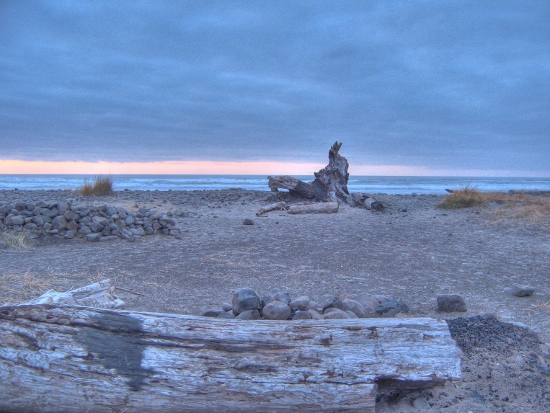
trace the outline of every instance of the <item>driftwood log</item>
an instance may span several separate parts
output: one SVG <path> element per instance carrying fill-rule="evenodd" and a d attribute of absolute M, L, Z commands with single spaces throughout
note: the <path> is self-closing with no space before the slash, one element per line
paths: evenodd
<path fill-rule="evenodd" d="M 119 309 L 124 307 L 125 303 L 115 295 L 115 291 L 116 287 L 112 286 L 109 278 L 96 283 L 79 288 L 69 290 L 65 292 L 58 292 L 54 290 L 50 290 L 43 294 L 39 297 L 18 305 L 26 305 L 47 304 L 59 306 L 62 305 L 77 305 L 101 308 L 114 308 Z"/>
<path fill-rule="evenodd" d="M 427 318 L 394 319 L 305 320 L 292 322 L 270 321 L 239 321 L 180 315 L 147 313 L 74 306 L 54 306 L 42 304 L 0 307 L 0 411 L 15 412 L 206 412 L 351 411 L 374 412 L 376 393 L 386 388 L 420 388 L 461 378 L 460 353 L 444 321 Z"/>
<path fill-rule="evenodd" d="M 292 205 L 288 207 L 288 213 L 293 214 L 316 213 L 334 213 L 338 212 L 339 206 L 339 202 L 326 202 L 322 203 L 318 203 L 299 205 Z"/>
<path fill-rule="evenodd" d="M 335 142 L 329 150 L 329 164 L 324 168 L 319 171 L 314 173 L 315 179 L 313 182 L 307 183 L 289 176 L 268 176 L 268 185 L 272 191 L 278 191 L 280 188 L 289 190 L 291 194 L 298 195 L 310 199 L 317 199 L 324 202 L 330 201 L 335 202 L 342 201 L 351 205 L 355 205 L 355 202 L 351 196 L 347 188 L 347 184 L 349 179 L 349 174 L 348 170 L 349 166 L 347 159 L 339 154 L 342 143 Z"/>
<path fill-rule="evenodd" d="M 360 205 L 369 210 L 384 212 L 385 208 L 383 204 L 366 194 L 355 193 L 351 195 L 356 203 L 356 204 Z"/>
<path fill-rule="evenodd" d="M 259 210 L 256 214 L 257 217 L 263 216 L 269 212 L 275 210 L 280 210 L 284 208 L 285 204 L 285 202 L 276 202 L 278 203 L 273 203 L 259 209 Z"/>

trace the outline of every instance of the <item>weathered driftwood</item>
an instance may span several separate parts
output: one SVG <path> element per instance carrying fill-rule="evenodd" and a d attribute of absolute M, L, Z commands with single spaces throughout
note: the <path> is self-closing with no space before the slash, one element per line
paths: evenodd
<path fill-rule="evenodd" d="M 369 210 L 379 211 L 384 212 L 385 208 L 383 204 L 366 194 L 355 193 L 351 195 L 357 204 L 362 206 Z"/>
<path fill-rule="evenodd" d="M 58 292 L 54 290 L 50 290 L 36 298 L 20 304 L 21 305 L 49 304 L 52 305 L 78 305 L 102 308 L 120 308 L 124 307 L 125 303 L 114 295 L 115 287 L 111 285 L 110 279 L 106 279 L 97 283 L 76 289 L 72 289 L 66 292 Z"/>
<path fill-rule="evenodd" d="M 374 412 L 376 388 L 418 388 L 461 378 L 460 353 L 444 321 L 427 318 L 397 319 L 304 320 L 295 322 L 267 321 L 239 321 L 190 316 L 121 311 L 72 306 L 31 305 L 0 307 L 0 411 L 21 412 L 105 412 L 120 411 L 143 412 L 203 412 L 350 411 Z"/>
<path fill-rule="evenodd" d="M 268 212 L 275 210 L 282 210 L 286 203 L 284 202 L 278 202 L 276 203 L 270 204 L 264 207 L 260 208 L 258 212 L 257 211 L 256 216 L 261 216 L 267 213 Z"/>
<path fill-rule="evenodd" d="M 337 202 L 342 201 L 354 206 L 355 204 L 347 188 L 349 176 L 348 169 L 349 165 L 347 159 L 339 154 L 342 143 L 335 142 L 329 151 L 329 164 L 324 168 L 319 171 L 314 173 L 315 179 L 313 182 L 307 183 L 289 176 L 268 176 L 268 184 L 272 191 L 276 191 L 280 188 L 287 189 L 292 194 L 299 195 L 311 199 L 315 198 L 324 202 L 333 201 Z"/>
<path fill-rule="evenodd" d="M 317 213 L 334 213 L 338 212 L 339 206 L 339 202 L 325 202 L 321 203 L 317 203 L 300 205 L 293 205 L 289 206 L 287 212 L 291 214 Z"/>

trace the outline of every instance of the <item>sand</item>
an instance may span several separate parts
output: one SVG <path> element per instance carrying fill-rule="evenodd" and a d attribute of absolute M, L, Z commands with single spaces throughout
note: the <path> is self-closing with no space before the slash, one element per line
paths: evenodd
<path fill-rule="evenodd" d="M 136 293 L 117 291 L 129 309 L 148 311 L 196 314 L 231 300 L 232 290 L 248 286 L 263 294 L 275 286 L 286 289 L 295 297 L 302 295 L 318 298 L 325 294 L 346 295 L 362 292 L 392 296 L 406 303 L 412 311 L 399 317 L 426 316 L 449 319 L 484 316 L 455 322 L 451 330 L 463 350 L 463 381 L 414 393 L 380 396 L 378 412 L 409 412 L 427 410 L 449 412 L 550 412 L 550 376 L 548 346 L 550 339 L 550 232 L 548 222 L 525 219 L 501 219 L 496 210 L 500 206 L 449 211 L 434 209 L 443 196 L 423 196 L 373 195 L 388 206 L 385 214 L 343 205 L 336 215 L 291 215 L 283 211 L 272 212 L 261 218 L 254 215 L 260 207 L 279 200 L 295 203 L 304 201 L 291 198 L 288 193 L 236 190 L 213 191 L 120 191 L 109 197 L 84 199 L 68 191 L 0 191 L 0 202 L 71 200 L 77 204 L 122 206 L 135 209 L 142 207 L 171 212 L 182 232 L 181 239 L 157 235 L 143 237 L 132 243 L 120 240 L 100 244 L 45 236 L 31 242 L 28 248 L 1 250 L 0 303 L 23 301 L 50 289 L 64 290 L 109 277 L 116 285 Z M 436 313 L 436 295 L 455 292 L 466 299 L 467 313 Z M 529 284 L 537 290 L 532 297 L 516 297 L 504 289 L 514 284 Z M 245 218 L 253 219 L 255 225 L 242 225 Z M 522 323 L 530 329 L 515 325 L 509 322 Z"/>

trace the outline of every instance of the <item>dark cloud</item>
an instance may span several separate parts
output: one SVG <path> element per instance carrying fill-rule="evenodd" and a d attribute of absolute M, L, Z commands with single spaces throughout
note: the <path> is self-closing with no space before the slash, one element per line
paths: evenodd
<path fill-rule="evenodd" d="M 324 162 L 329 145 L 336 140 L 344 141 L 343 151 L 353 164 L 398 164 L 436 168 L 524 170 L 550 174 L 547 158 L 550 153 L 550 105 L 547 95 L 550 85 L 550 8 L 546 1 L 466 1 L 444 2 L 433 0 L 403 2 L 309 1 L 238 2 L 212 1 L 77 2 L 4 0 L 0 4 L 0 158 L 63 160 L 143 161 L 204 159 L 219 160 L 263 160 Z"/>

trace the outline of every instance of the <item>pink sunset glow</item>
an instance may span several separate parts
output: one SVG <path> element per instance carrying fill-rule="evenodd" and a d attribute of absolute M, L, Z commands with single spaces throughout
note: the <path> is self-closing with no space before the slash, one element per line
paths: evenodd
<path fill-rule="evenodd" d="M 319 163 L 253 162 L 181 161 L 149 162 L 64 162 L 42 161 L 0 160 L 0 174 L 82 174 L 99 175 L 116 174 L 203 175 L 311 175 L 327 165 Z M 351 165 L 349 171 L 352 176 L 484 176 L 536 176 L 528 171 L 500 170 L 463 170 L 441 169 L 400 165 Z"/>

